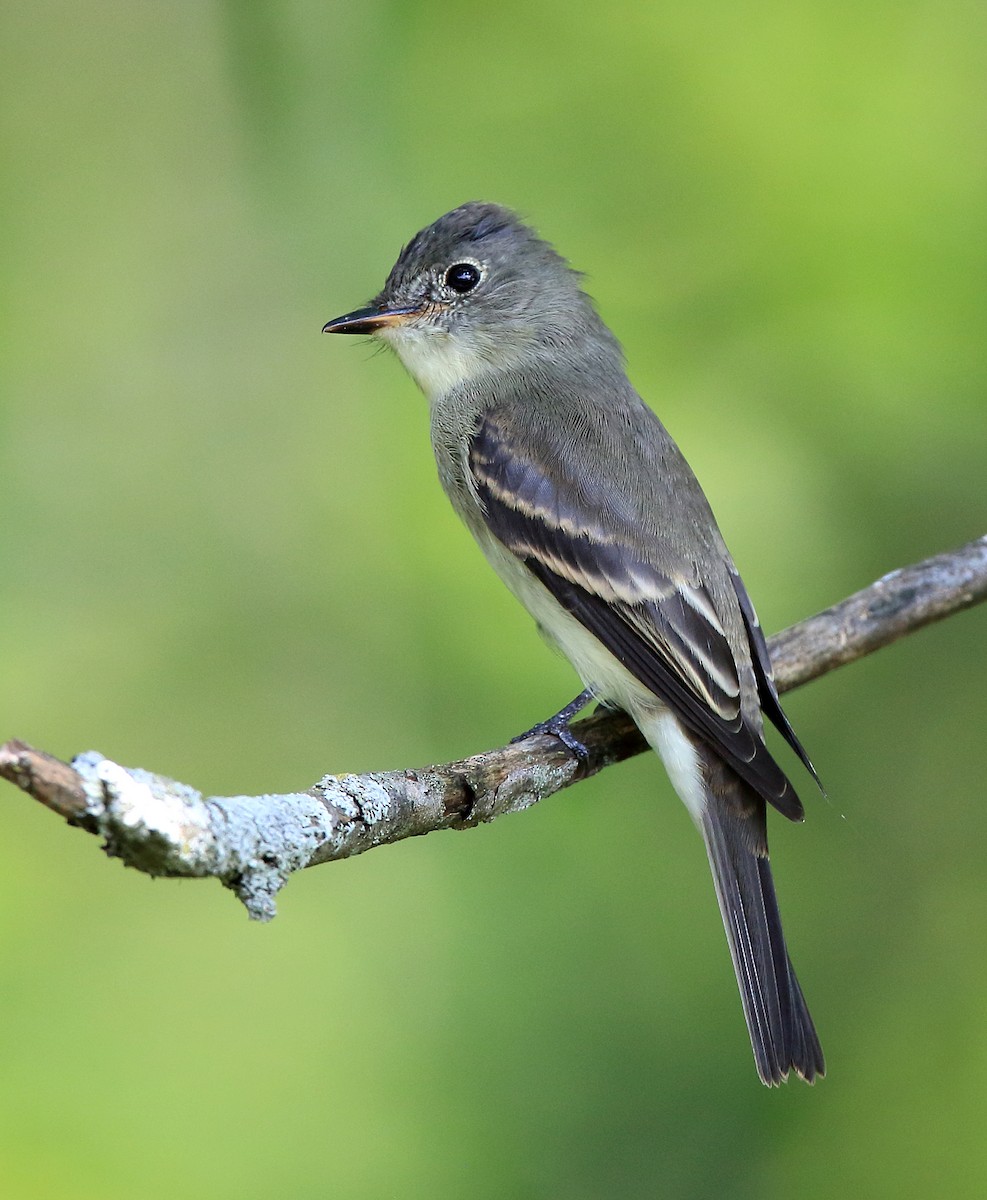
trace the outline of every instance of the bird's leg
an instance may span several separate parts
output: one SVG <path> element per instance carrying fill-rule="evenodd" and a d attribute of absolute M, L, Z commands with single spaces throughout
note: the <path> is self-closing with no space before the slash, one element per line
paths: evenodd
<path fill-rule="evenodd" d="M 594 699 L 593 689 L 586 689 L 550 718 L 537 724 L 525 732 L 511 739 L 512 744 L 538 734 L 552 735 L 558 738 L 580 762 L 586 762 L 589 756 L 588 748 L 574 736 L 569 727 L 571 719 Z"/>

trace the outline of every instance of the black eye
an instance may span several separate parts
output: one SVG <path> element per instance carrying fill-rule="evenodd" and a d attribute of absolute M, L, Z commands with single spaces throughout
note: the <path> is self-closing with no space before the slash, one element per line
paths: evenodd
<path fill-rule="evenodd" d="M 445 284 L 458 294 L 465 294 L 474 289 L 480 281 L 481 273 L 478 267 L 470 263 L 458 263 L 451 266 L 445 274 Z"/>

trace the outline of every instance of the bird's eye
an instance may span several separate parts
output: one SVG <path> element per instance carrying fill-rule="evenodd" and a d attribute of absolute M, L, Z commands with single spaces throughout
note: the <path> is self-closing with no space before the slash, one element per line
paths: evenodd
<path fill-rule="evenodd" d="M 472 263 L 457 263 L 448 268 L 445 275 L 445 284 L 456 293 L 465 294 L 473 290 L 481 280 L 481 270 Z"/>

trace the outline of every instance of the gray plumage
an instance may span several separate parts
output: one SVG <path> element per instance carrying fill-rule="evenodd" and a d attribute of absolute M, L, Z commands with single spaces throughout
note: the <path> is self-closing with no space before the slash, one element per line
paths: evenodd
<path fill-rule="evenodd" d="M 802 803 L 764 744 L 762 711 L 773 720 L 811 772 L 811 765 L 780 707 L 762 631 L 704 494 L 677 446 L 626 378 L 621 350 L 565 261 L 512 213 L 498 206 L 471 202 L 451 212 L 417 235 L 402 252 L 379 295 L 365 308 L 327 324 L 326 332 L 374 333 L 392 346 L 430 400 L 433 445 L 443 488 L 495 569 L 571 662 L 593 695 L 627 710 L 664 761 L 672 781 L 704 838 L 759 1074 L 768 1085 L 782 1081 L 792 1069 L 810 1082 L 825 1071 L 822 1052 L 785 946 L 768 860 L 766 803 L 793 820 L 802 819 Z"/>

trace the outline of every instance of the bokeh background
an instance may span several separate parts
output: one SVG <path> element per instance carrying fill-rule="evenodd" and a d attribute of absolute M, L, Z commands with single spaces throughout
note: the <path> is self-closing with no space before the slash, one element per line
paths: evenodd
<path fill-rule="evenodd" d="M 576 682 L 492 576 L 445 504 L 430 461 L 425 404 L 395 362 L 357 342 L 321 338 L 321 324 L 374 294 L 404 240 L 443 211 L 473 197 L 519 207 L 578 265 L 627 351 L 633 380 L 659 410 L 702 478 L 768 630 L 819 610 L 889 570 L 984 533 L 987 369 L 987 8 L 958 0 L 652 3 L 252 2 L 7 2 L 0 13 L 0 739 L 17 735 L 64 757 L 89 747 L 221 794 L 303 788 L 325 772 L 424 765 L 498 745 L 572 696 Z M 771 826 L 789 940 L 829 1058 L 828 1079 L 769 1093 L 757 1083 L 701 845 L 656 763 L 640 759 L 487 829 L 416 840 L 294 879 L 271 926 L 255 926 L 216 884 L 152 882 L 105 860 L 95 844 L 5 785 L 0 903 L 0 1193 L 9 1198 L 255 1197 L 462 1198 L 982 1196 L 987 1185 L 986 611 L 961 615 L 791 695 L 787 707 L 829 787 L 802 827 Z"/>

